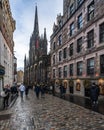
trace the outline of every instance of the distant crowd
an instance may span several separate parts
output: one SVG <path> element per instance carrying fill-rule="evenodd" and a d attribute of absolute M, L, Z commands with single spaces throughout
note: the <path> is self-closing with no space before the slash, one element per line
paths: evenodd
<path fill-rule="evenodd" d="M 54 95 L 55 90 L 54 87 L 55 86 L 50 85 L 52 86 L 48 86 L 45 84 L 41 84 L 43 83 L 40 84 L 38 83 L 32 86 L 33 87 L 28 86 L 24 86 L 22 83 L 19 88 L 21 97 L 23 100 L 23 95 L 25 91 L 25 95 L 27 96 L 29 91 L 29 88 L 32 88 L 34 91 L 37 99 L 39 99 L 41 95 L 41 98 L 45 98 L 45 93 L 52 93 Z"/>
<path fill-rule="evenodd" d="M 3 93 L 2 91 L 1 95 L 3 98 L 3 107 L 4 109 L 8 107 L 10 102 L 17 96 L 18 96 L 19 92 L 22 100 L 25 92 L 25 96 L 28 97 L 30 87 L 32 89 L 33 89 L 37 99 L 39 99 L 41 96 L 41 98 L 45 98 L 45 93 L 50 93 L 54 95 L 55 95 L 55 86 L 53 85 L 48 86 L 48 85 L 40 83 L 42 84 L 40 84 L 38 83 L 36 84 L 31 87 L 32 86 L 27 86 L 23 84 L 19 85 L 21 86 L 13 85 L 11 88 L 10 85 L 6 85 L 3 89 Z M 98 104 L 98 99 L 100 92 L 99 86 L 93 82 L 90 87 L 90 97 L 92 104 Z M 61 98 L 65 98 L 66 92 L 66 87 L 62 84 L 60 84 L 59 87 L 60 92 L 60 96 Z"/>

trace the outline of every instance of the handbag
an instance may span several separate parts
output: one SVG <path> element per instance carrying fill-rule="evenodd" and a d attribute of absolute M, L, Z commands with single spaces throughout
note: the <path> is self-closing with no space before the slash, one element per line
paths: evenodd
<path fill-rule="evenodd" d="M 0 97 L 1 96 L 2 97 L 6 97 L 6 95 L 4 91 L 1 91 Z"/>

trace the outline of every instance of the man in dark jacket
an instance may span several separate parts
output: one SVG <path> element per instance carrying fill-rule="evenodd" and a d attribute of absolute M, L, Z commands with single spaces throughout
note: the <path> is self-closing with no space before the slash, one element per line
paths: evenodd
<path fill-rule="evenodd" d="M 93 104 L 99 103 L 98 102 L 99 91 L 99 87 L 94 83 L 92 83 L 90 91 L 90 97 Z"/>
<path fill-rule="evenodd" d="M 38 84 L 36 85 L 35 86 L 34 91 L 35 91 L 37 99 L 39 99 L 40 87 L 40 85 Z"/>
<path fill-rule="evenodd" d="M 61 83 L 59 88 L 60 90 L 60 97 L 62 98 L 64 95 L 63 96 L 64 92 L 64 87 Z"/>

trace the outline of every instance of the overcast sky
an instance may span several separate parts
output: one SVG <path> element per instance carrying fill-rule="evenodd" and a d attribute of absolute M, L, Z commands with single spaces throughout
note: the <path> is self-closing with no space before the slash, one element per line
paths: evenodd
<path fill-rule="evenodd" d="M 24 59 L 25 53 L 28 57 L 29 44 L 31 35 L 33 31 L 34 23 L 35 13 L 35 9 L 36 3 L 38 8 L 38 13 L 39 31 L 40 35 L 44 33 L 44 28 L 46 28 L 47 34 L 47 38 L 49 42 L 50 40 L 50 35 L 52 34 L 52 30 L 54 22 L 56 23 L 56 18 L 59 13 L 63 14 L 63 0 L 9 0 L 10 2 L 10 4 L 12 15 L 16 22 L 16 29 L 14 33 L 14 38 L 15 48 L 14 48 L 16 59 L 17 57 L 17 68 L 23 68 L 24 66 Z M 47 47 L 49 48 L 49 46 Z M 47 50 L 49 51 L 49 49 Z"/>

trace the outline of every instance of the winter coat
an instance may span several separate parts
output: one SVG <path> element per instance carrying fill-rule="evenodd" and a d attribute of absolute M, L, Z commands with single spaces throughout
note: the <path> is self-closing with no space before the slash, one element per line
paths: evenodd
<path fill-rule="evenodd" d="M 96 85 L 92 85 L 90 91 L 90 96 L 92 101 L 97 101 L 99 94 L 99 90 L 97 86 Z"/>
<path fill-rule="evenodd" d="M 37 93 L 41 92 L 40 91 L 40 86 L 36 85 L 34 91 Z"/>

